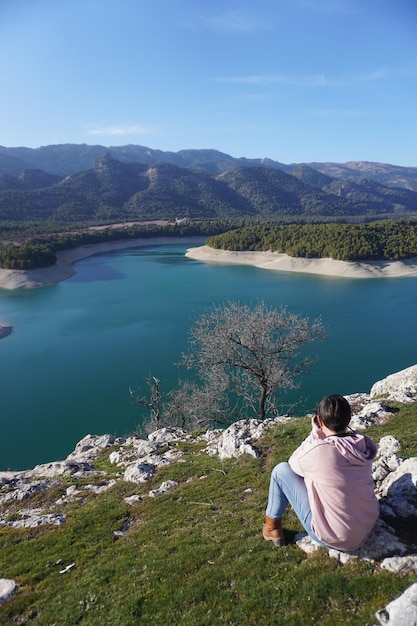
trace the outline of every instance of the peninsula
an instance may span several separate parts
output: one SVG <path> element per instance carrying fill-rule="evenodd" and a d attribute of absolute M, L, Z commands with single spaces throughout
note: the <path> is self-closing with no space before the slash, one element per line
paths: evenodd
<path fill-rule="evenodd" d="M 259 268 L 287 272 L 296 272 L 347 278 L 378 278 L 411 277 L 417 276 L 417 257 L 396 261 L 379 260 L 369 261 L 341 261 L 329 258 L 311 258 L 293 257 L 284 253 L 253 251 L 235 251 L 216 249 L 204 245 L 199 247 L 187 249 L 186 256 L 195 260 L 208 263 L 252 265 Z"/>

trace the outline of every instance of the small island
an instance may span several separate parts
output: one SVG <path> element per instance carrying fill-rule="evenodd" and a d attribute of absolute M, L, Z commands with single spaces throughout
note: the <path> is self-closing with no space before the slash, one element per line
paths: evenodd
<path fill-rule="evenodd" d="M 0 339 L 4 338 L 11 334 L 13 330 L 13 327 L 2 323 L 0 323 Z"/>

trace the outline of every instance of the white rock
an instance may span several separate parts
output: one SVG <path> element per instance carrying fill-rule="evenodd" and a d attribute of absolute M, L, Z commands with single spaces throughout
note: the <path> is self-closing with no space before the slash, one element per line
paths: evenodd
<path fill-rule="evenodd" d="M 388 435 L 381 438 L 378 445 L 377 457 L 381 457 L 390 456 L 394 454 L 400 450 L 401 446 L 401 442 L 395 437 L 391 435 Z"/>
<path fill-rule="evenodd" d="M 374 425 L 375 421 L 375 420 L 371 418 L 367 418 L 360 415 L 353 415 L 352 417 L 349 425 L 352 430 L 364 430 L 368 428 L 373 425 Z"/>
<path fill-rule="evenodd" d="M 400 465 L 404 460 L 396 455 L 391 455 L 378 458 L 372 465 L 372 476 L 374 480 L 377 484 L 382 482 L 388 475 L 391 472 L 395 471 Z"/>
<path fill-rule="evenodd" d="M 36 481 L 31 483 L 26 479 L 19 481 L 14 481 L 13 487 L 14 485 L 16 488 L 6 492 L 7 493 L 0 494 L 0 504 L 3 504 L 9 501 L 13 500 L 22 501 L 29 498 L 32 495 L 48 489 L 51 485 L 48 481 Z"/>
<path fill-rule="evenodd" d="M 105 449 L 112 446 L 117 442 L 124 440 L 113 436 L 108 434 L 101 435 L 101 436 L 88 434 L 81 440 L 77 444 L 73 452 L 67 456 L 67 460 L 73 460 L 79 462 L 91 462 L 96 459 L 99 454 Z"/>
<path fill-rule="evenodd" d="M 395 556 L 386 558 L 380 563 L 381 568 L 385 569 L 391 572 L 398 573 L 409 573 L 417 570 L 417 554 L 402 556 Z"/>
<path fill-rule="evenodd" d="M 376 459 L 372 466 L 372 474 L 373 478 L 377 484 L 377 492 L 379 489 L 379 484 L 387 477 L 389 473 L 398 469 L 404 459 L 394 454 L 401 449 L 401 444 L 398 439 L 390 435 L 382 437 L 378 445 L 378 449 Z"/>
<path fill-rule="evenodd" d="M 155 472 L 155 467 L 153 464 L 145 463 L 139 464 L 133 464 L 127 467 L 124 473 L 124 480 L 140 484 L 147 481 Z"/>
<path fill-rule="evenodd" d="M 398 598 L 390 603 L 383 609 L 382 609 L 375 614 L 380 623 L 385 626 L 416 626 L 417 622 L 417 583 L 414 583 Z"/>
<path fill-rule="evenodd" d="M 117 482 L 113 479 L 111 480 L 105 481 L 104 484 L 98 485 L 90 484 L 85 486 L 84 489 L 85 489 L 97 495 L 102 493 L 106 491 L 112 487 Z"/>
<path fill-rule="evenodd" d="M 354 411 L 358 412 L 362 409 L 364 405 L 370 401 L 370 395 L 367 393 L 355 393 L 353 394 L 349 394 L 344 396 L 348 401 Z"/>
<path fill-rule="evenodd" d="M 358 559 L 370 561 L 379 560 L 383 558 L 394 554 L 401 555 L 405 554 L 407 550 L 407 546 L 397 537 L 393 529 L 380 518 L 376 524 L 371 534 L 364 544 L 357 550 L 348 552 L 344 552 L 330 548 L 326 548 L 330 557 L 335 558 L 342 563 L 346 563 L 353 559 Z M 300 549 L 309 554 L 323 546 L 321 546 L 304 533 L 301 533 L 296 536 L 295 540 Z"/>
<path fill-rule="evenodd" d="M 214 430 L 208 430 L 200 435 L 198 436 L 197 440 L 200 441 L 205 441 L 209 443 L 213 442 L 217 442 L 222 433 L 224 432 L 223 429 L 216 429 Z"/>
<path fill-rule="evenodd" d="M 140 495 L 134 494 L 134 495 L 124 498 L 124 500 L 127 504 L 132 505 L 137 502 L 138 503 L 142 502 L 142 498 L 143 499 Z"/>
<path fill-rule="evenodd" d="M 387 477 L 381 483 L 377 491 L 379 498 L 387 497 L 390 507 L 401 509 L 403 515 L 405 514 L 404 507 L 408 502 L 411 507 L 415 509 L 412 505 L 417 502 L 417 457 L 412 457 L 403 461 L 395 471 L 389 473 Z M 415 514 L 411 512 L 410 515 Z"/>
<path fill-rule="evenodd" d="M 154 497 L 167 493 L 171 491 L 176 487 L 177 487 L 179 483 L 175 481 L 171 480 L 168 480 L 163 482 L 158 489 L 149 491 L 149 495 L 150 497 Z"/>
<path fill-rule="evenodd" d="M 390 416 L 392 412 L 390 411 L 388 407 L 384 402 L 375 401 L 366 404 L 360 412 L 360 415 L 366 418 L 379 416 L 382 414 Z"/>
<path fill-rule="evenodd" d="M 35 477 L 51 478 L 55 478 L 59 476 L 70 476 L 77 474 L 87 475 L 93 472 L 93 468 L 87 463 L 83 462 L 77 462 L 73 460 L 66 460 L 62 461 L 59 461 L 38 465 L 31 471 L 31 475 Z"/>
<path fill-rule="evenodd" d="M 42 526 L 47 524 L 60 526 L 65 522 L 65 516 L 60 514 L 46 514 L 40 509 L 27 509 L 19 511 L 20 519 L 10 521 L 0 517 L 0 525 L 2 525 L 14 528 L 25 528 Z"/>
<path fill-rule="evenodd" d="M 172 441 L 176 441 L 188 438 L 187 437 L 187 433 L 183 429 L 174 427 L 166 427 L 157 430 L 149 434 L 148 438 L 150 442 L 154 442 L 159 444 L 168 443 Z"/>
<path fill-rule="evenodd" d="M 416 400 L 417 390 L 417 364 L 388 376 L 384 379 L 376 382 L 372 387 L 370 393 L 371 398 L 387 394 L 389 399 L 394 399 L 395 394 L 401 394 L 403 402 Z"/>
<path fill-rule="evenodd" d="M 122 455 L 121 456 L 121 451 L 114 451 L 109 455 L 109 459 L 110 463 L 118 465 L 121 463 Z"/>
<path fill-rule="evenodd" d="M 16 588 L 16 584 L 14 580 L 9 579 L 5 579 L 1 578 L 0 581 L 0 604 L 4 603 L 6 600 L 10 599 L 14 592 Z"/>
<path fill-rule="evenodd" d="M 157 452 L 159 448 L 157 444 L 137 438 L 129 438 L 124 446 L 121 447 L 118 451 L 114 451 L 108 456 L 111 463 L 121 467 L 126 467 L 135 462 L 139 463 L 144 459 Z"/>
<path fill-rule="evenodd" d="M 263 435 L 265 430 L 276 424 L 288 421 L 288 417 L 277 417 L 279 418 L 262 420 L 257 419 L 241 420 L 233 423 L 220 435 L 217 446 L 218 453 L 221 460 L 236 457 L 246 453 L 254 457 L 259 455 L 258 450 L 252 445 L 252 441 L 260 439 Z"/>

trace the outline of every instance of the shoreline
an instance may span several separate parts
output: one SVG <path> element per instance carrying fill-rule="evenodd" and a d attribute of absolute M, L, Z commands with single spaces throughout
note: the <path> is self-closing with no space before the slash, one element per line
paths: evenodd
<path fill-rule="evenodd" d="M 185 252 L 188 258 L 207 263 L 251 265 L 258 268 L 285 272 L 295 272 L 342 278 L 358 278 L 362 279 L 377 278 L 417 277 L 417 257 L 398 261 L 369 261 L 355 262 L 341 261 L 328 258 L 316 258 L 310 259 L 298 257 L 291 257 L 283 253 L 271 252 L 243 251 L 229 251 L 211 248 L 206 245 L 195 248 L 190 248 Z"/>
<path fill-rule="evenodd" d="M 108 252 L 152 245 L 162 245 L 172 243 L 201 243 L 206 237 L 159 237 L 112 241 L 85 245 L 75 248 L 57 252 L 57 260 L 55 265 L 43 268 L 24 270 L 0 269 L 0 289 L 11 290 L 34 288 L 48 286 L 69 279 L 78 272 L 72 265 L 78 261 L 91 256 Z"/>

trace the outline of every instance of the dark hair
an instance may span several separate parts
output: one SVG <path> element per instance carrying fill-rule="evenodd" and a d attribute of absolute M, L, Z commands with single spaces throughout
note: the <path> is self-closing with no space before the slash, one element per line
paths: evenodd
<path fill-rule="evenodd" d="M 320 402 L 318 406 L 317 412 L 321 418 L 325 426 L 332 431 L 336 433 L 343 432 L 347 427 L 351 419 L 351 408 L 347 400 L 342 395 L 331 395 L 323 398 Z"/>

